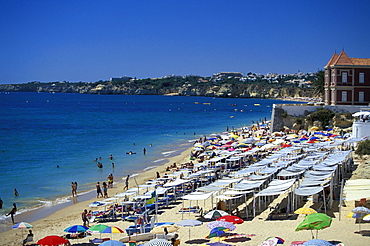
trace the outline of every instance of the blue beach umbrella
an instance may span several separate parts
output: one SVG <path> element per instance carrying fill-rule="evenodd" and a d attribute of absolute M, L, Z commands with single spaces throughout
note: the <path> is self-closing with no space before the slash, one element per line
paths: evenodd
<path fill-rule="evenodd" d="M 310 240 L 302 244 L 302 245 L 307 246 L 332 246 L 333 244 L 325 240 L 319 239 L 312 239 L 314 240 Z"/>
<path fill-rule="evenodd" d="M 87 232 L 85 231 L 89 229 L 89 228 L 85 226 L 81 225 L 74 225 L 72 226 L 71 226 L 67 228 L 64 230 L 65 232 L 74 233 L 78 233 Z"/>
<path fill-rule="evenodd" d="M 104 242 L 100 244 L 98 245 L 100 246 L 125 246 L 125 244 L 119 241 L 113 240 L 109 240 Z"/>

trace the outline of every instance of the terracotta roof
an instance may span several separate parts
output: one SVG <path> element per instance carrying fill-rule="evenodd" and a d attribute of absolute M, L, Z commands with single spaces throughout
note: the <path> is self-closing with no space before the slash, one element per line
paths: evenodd
<path fill-rule="evenodd" d="M 338 58 L 338 54 L 335 52 L 329 61 L 326 65 L 327 66 L 328 66 L 332 65 L 337 58 Z"/>
<path fill-rule="evenodd" d="M 370 66 L 370 59 L 368 58 L 350 58 L 353 64 L 356 65 L 361 65 Z"/>
<path fill-rule="evenodd" d="M 335 52 L 329 61 L 326 66 L 339 65 L 355 65 L 366 66 L 370 66 L 370 58 L 349 58 L 344 50 L 339 54 L 339 55 Z"/>
<path fill-rule="evenodd" d="M 347 55 L 344 50 L 339 54 L 339 55 L 337 59 L 336 59 L 332 65 L 354 65 L 351 60 Z"/>

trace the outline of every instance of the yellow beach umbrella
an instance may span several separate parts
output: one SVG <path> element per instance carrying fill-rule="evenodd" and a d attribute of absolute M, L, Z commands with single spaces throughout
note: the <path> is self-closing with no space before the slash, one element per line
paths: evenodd
<path fill-rule="evenodd" d="M 315 126 L 313 127 L 311 127 L 310 130 L 313 131 L 320 129 L 319 128 Z"/>
<path fill-rule="evenodd" d="M 311 208 L 307 207 L 303 207 L 301 208 L 300 208 L 295 211 L 294 212 L 294 213 L 299 214 L 303 214 L 308 215 L 310 214 L 317 213 L 317 211 Z"/>

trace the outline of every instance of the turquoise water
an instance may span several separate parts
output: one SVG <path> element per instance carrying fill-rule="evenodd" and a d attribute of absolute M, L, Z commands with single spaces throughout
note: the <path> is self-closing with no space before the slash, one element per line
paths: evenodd
<path fill-rule="evenodd" d="M 147 96 L 101 95 L 34 93 L 0 93 L 0 157 L 1 177 L 0 196 L 4 202 L 4 209 L 0 210 L 1 215 L 9 211 L 12 203 L 16 202 L 21 212 L 26 211 L 35 206 L 63 203 L 69 199 L 71 182 L 78 182 L 78 191 L 91 191 L 97 181 L 106 181 L 106 177 L 112 172 L 116 181 L 120 181 L 128 174 L 135 174 L 151 167 L 161 165 L 166 158 L 180 153 L 191 145 L 194 140 L 206 135 L 221 132 L 233 127 L 238 128 L 249 125 L 255 120 L 271 117 L 272 103 L 282 103 L 283 101 L 273 100 L 229 98 Z M 103 169 L 97 168 L 94 158 L 102 157 Z M 9 218 L 1 216 L 0 223 L 9 222 Z M 15 187 L 19 191 L 19 197 L 15 197 L 13 191 Z M 111 153 L 114 157 L 114 169 L 109 158 Z M 130 151 L 136 152 L 136 155 L 126 155 Z M 147 154 L 143 156 L 143 148 L 147 149 Z"/>

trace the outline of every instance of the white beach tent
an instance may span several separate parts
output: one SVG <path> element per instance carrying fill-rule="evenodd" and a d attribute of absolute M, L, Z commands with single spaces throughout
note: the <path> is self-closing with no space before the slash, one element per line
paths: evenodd
<path fill-rule="evenodd" d="M 359 200 L 363 198 L 370 198 L 370 179 L 359 179 L 355 180 L 349 180 L 347 181 L 343 191 L 345 195 L 347 201 Z"/>

